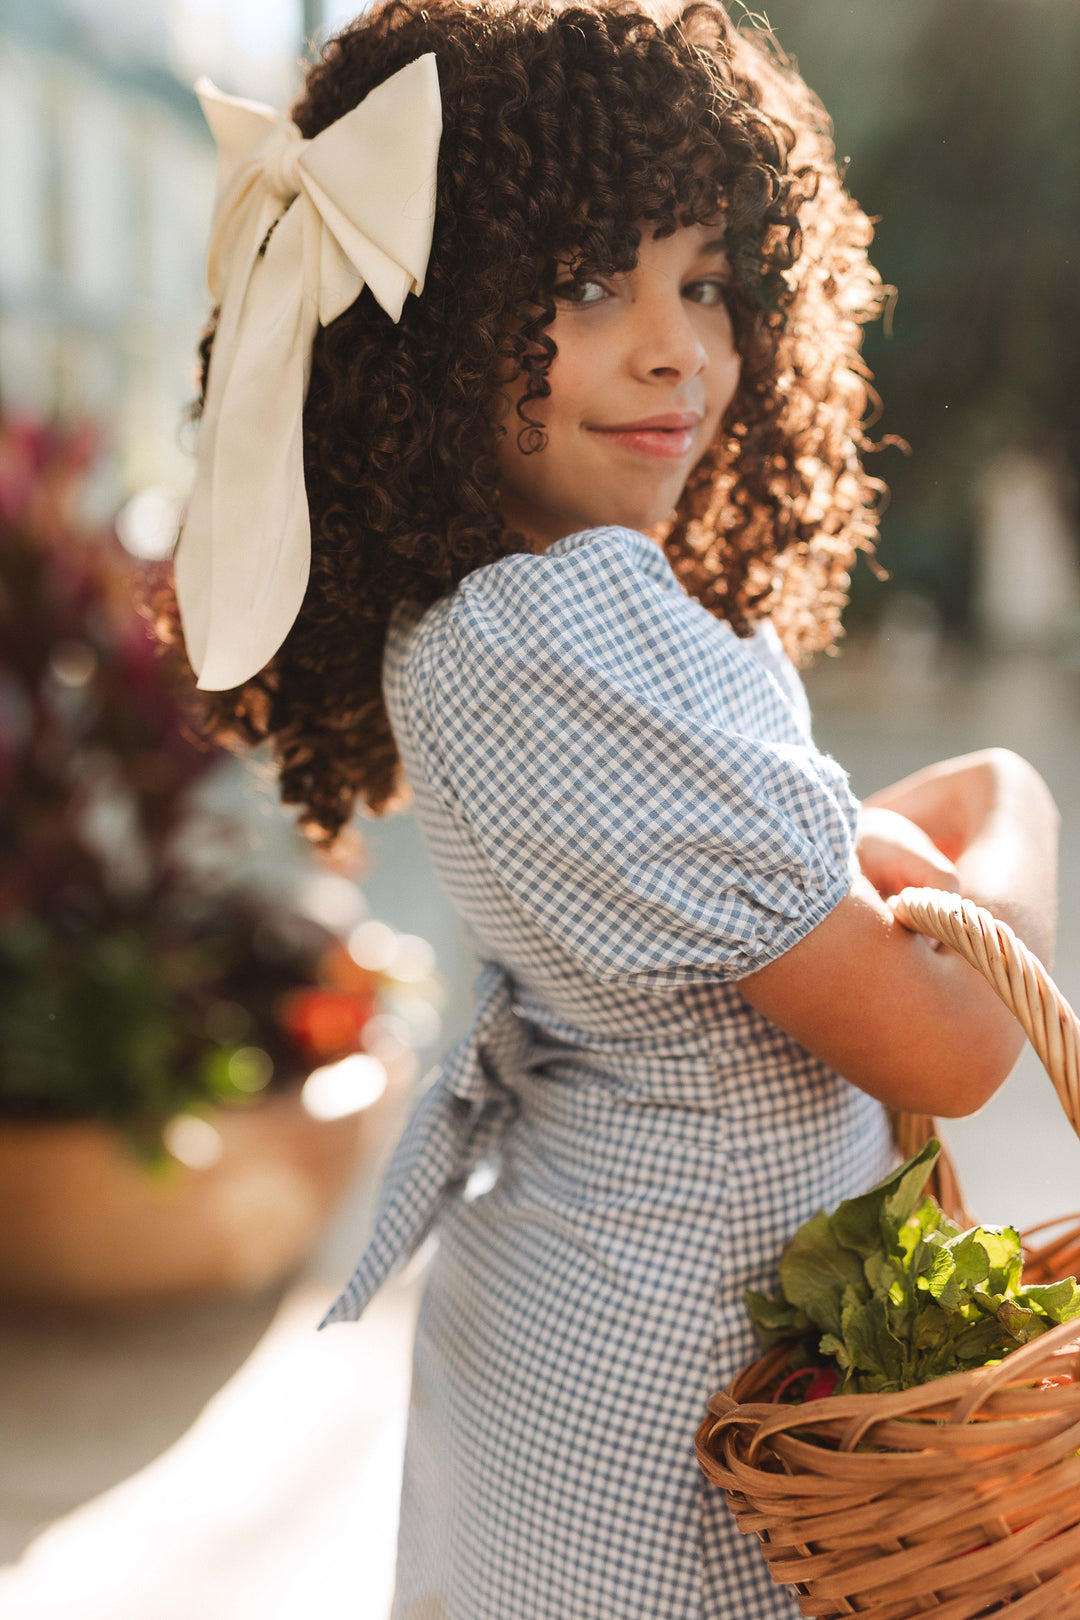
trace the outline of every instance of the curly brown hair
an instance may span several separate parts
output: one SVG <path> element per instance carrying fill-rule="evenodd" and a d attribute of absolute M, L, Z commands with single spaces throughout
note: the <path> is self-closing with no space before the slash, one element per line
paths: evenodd
<path fill-rule="evenodd" d="M 517 429 L 524 449 L 543 447 L 528 405 L 547 394 L 557 264 L 611 274 L 633 268 L 644 220 L 662 237 L 681 224 L 722 222 L 731 267 L 730 304 L 742 380 L 715 442 L 694 470 L 661 541 L 686 591 L 743 636 L 767 613 L 796 659 L 833 644 L 856 550 L 873 547 L 879 484 L 861 468 L 869 375 L 859 357 L 860 325 L 878 310 L 882 288 L 865 255 L 872 228 L 840 183 L 824 111 L 767 37 L 735 29 L 716 0 L 697 0 L 662 17 L 613 0 L 564 5 L 542 0 L 388 0 L 332 37 L 310 70 L 291 117 L 309 139 L 346 112 L 388 76 L 426 51 L 436 54 L 444 114 L 433 243 L 424 290 L 393 324 L 367 291 L 316 338 L 302 433 L 312 544 L 311 576 L 300 614 L 279 652 L 258 676 L 229 692 L 192 694 L 203 733 L 239 749 L 270 739 L 284 802 L 301 806 L 301 827 L 329 847 L 361 801 L 376 814 L 401 792 L 400 765 L 381 692 L 381 666 L 388 620 L 398 602 L 432 603 L 476 569 L 531 545 L 502 523 L 497 465 L 499 387 L 524 377 Z M 174 598 L 157 615 L 163 639 L 183 644 Z M 203 399 L 214 322 L 201 341 Z"/>

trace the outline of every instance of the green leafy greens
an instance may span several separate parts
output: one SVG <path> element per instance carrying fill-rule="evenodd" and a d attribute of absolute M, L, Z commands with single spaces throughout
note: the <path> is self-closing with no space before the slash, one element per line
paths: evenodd
<path fill-rule="evenodd" d="M 1054 1325 L 1080 1315 L 1080 1288 L 1072 1277 L 1050 1285 L 1023 1285 L 1021 1240 L 1015 1228 L 978 1227 L 962 1232 L 924 1191 L 941 1147 L 935 1140 L 863 1196 L 841 1202 L 830 1217 L 820 1210 L 795 1233 L 780 1259 L 780 1300 L 750 1290 L 745 1297 L 763 1351 L 783 1343 L 792 1344 L 792 1367 L 831 1359 L 842 1375 L 838 1393 L 890 1392 L 998 1360 Z"/>

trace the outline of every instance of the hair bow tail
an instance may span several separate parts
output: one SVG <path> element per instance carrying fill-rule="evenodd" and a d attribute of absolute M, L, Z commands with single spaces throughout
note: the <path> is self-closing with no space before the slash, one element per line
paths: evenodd
<path fill-rule="evenodd" d="M 201 690 L 225 690 L 238 686 L 261 670 L 282 644 L 301 606 L 310 568 L 310 528 L 303 471 L 302 414 L 312 340 L 318 319 L 317 304 L 303 287 L 303 255 L 299 238 L 318 224 L 296 208 L 281 219 L 267 252 L 246 287 L 228 362 L 219 375 L 211 363 L 204 427 L 211 441 L 199 447 L 200 470 L 177 552 L 177 590 L 189 653 Z"/>

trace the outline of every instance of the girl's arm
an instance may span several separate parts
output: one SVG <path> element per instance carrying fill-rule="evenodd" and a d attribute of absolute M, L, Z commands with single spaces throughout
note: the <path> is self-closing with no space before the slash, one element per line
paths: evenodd
<path fill-rule="evenodd" d="M 857 877 L 848 895 L 816 929 L 777 961 L 739 981 L 739 988 L 753 1006 L 852 1082 L 894 1108 L 949 1117 L 966 1115 L 983 1105 L 1012 1070 L 1024 1042 L 1022 1030 L 982 977 L 958 956 L 903 928 L 865 874 Z M 955 864 L 963 892 L 1004 920 L 1045 960 L 1053 950 L 1056 914 L 1056 856 L 1058 813 L 1044 782 L 1027 762 L 1004 750 L 991 750 L 924 770 L 867 802 L 908 815 Z"/>

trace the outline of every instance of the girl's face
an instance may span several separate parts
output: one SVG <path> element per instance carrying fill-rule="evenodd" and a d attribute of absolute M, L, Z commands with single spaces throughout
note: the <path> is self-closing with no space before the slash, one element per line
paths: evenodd
<path fill-rule="evenodd" d="M 637 265 L 629 273 L 575 280 L 568 276 L 555 285 L 556 317 L 548 329 L 558 351 L 549 371 L 550 398 L 529 402 L 526 413 L 542 425 L 548 441 L 542 450 L 527 455 L 516 442 L 520 422 L 512 408 L 526 389 L 521 377 L 508 392 L 510 411 L 499 450 L 503 520 L 544 549 L 566 534 L 611 523 L 646 531 L 670 517 L 693 467 L 711 443 L 738 385 L 740 366 L 725 298 L 728 271 L 719 227 L 693 225 L 657 241 L 644 229 Z"/>

